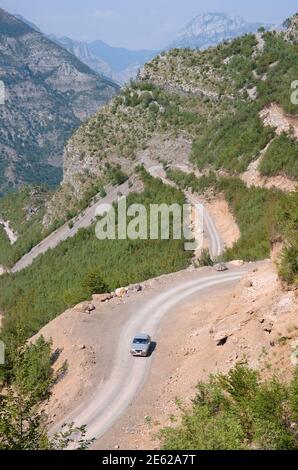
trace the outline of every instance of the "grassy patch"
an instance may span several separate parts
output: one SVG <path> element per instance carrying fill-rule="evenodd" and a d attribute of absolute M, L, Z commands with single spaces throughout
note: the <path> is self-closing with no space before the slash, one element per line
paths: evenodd
<path fill-rule="evenodd" d="M 298 285 L 298 213 L 297 209 L 298 205 L 298 189 L 297 191 L 288 196 L 282 207 L 282 213 L 280 219 L 280 225 L 285 238 L 285 246 L 281 258 L 279 269 L 279 273 L 282 279 L 289 284 Z"/>
<path fill-rule="evenodd" d="M 278 137 L 276 137 L 269 147 L 261 162 L 259 169 L 262 175 L 267 176 L 283 175 L 296 180 L 298 179 L 298 143 L 296 139 L 291 137 L 284 133 Z"/>

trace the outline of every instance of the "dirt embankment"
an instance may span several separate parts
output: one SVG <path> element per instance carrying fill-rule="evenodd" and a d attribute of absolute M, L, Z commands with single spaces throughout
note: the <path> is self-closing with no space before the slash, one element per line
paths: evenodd
<path fill-rule="evenodd" d="M 284 132 L 288 133 L 292 130 L 294 137 L 298 140 L 298 115 L 296 116 L 290 115 L 285 112 L 282 107 L 274 103 L 260 111 L 260 116 L 265 126 L 269 126 L 275 128 L 276 134 L 280 135 Z"/>
<path fill-rule="evenodd" d="M 230 248 L 239 240 L 240 236 L 240 230 L 226 200 L 225 201 L 224 195 L 216 195 L 216 196 L 203 199 L 203 203 L 209 213 L 213 219 L 217 229 L 220 235 L 224 248 Z"/>
<path fill-rule="evenodd" d="M 260 163 L 268 147 L 268 146 L 264 150 L 259 158 L 251 163 L 248 168 L 246 172 L 241 175 L 241 179 L 245 182 L 248 187 L 254 186 L 268 189 L 275 188 L 285 192 L 293 192 L 297 187 L 297 182 L 294 181 L 284 176 L 280 175 L 269 177 L 262 176 L 259 170 Z"/>
<path fill-rule="evenodd" d="M 286 192 L 293 192 L 297 187 L 297 182 L 294 181 L 282 175 L 271 177 L 265 177 L 260 174 L 259 169 L 260 164 L 271 143 L 271 141 L 262 152 L 259 158 L 251 163 L 246 171 L 241 175 L 241 179 L 249 186 L 254 186 L 268 188 L 276 188 Z M 269 126 L 275 128 L 276 135 L 280 135 L 284 132 L 289 133 L 291 132 L 296 139 L 298 139 L 298 116 L 294 116 L 286 114 L 282 107 L 276 104 L 272 104 L 265 108 L 260 112 L 260 116 L 265 126 Z"/>

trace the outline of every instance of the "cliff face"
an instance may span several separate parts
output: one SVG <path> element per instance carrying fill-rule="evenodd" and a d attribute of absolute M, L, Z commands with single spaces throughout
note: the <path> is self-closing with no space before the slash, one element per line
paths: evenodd
<path fill-rule="evenodd" d="M 62 176 L 62 163 L 63 147 L 70 134 L 79 126 L 81 122 L 89 117 L 118 92 L 118 86 L 112 82 L 102 79 L 68 52 L 20 20 L 0 9 L 0 79 L 5 85 L 5 104 L 0 106 L 0 150 L 1 154 L 0 177 L 0 192 L 25 183 L 46 183 L 50 185 L 57 184 Z"/>

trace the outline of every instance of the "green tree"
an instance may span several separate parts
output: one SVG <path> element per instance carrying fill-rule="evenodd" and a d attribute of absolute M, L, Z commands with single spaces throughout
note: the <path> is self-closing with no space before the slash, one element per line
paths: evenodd
<path fill-rule="evenodd" d="M 26 395 L 30 394 L 31 398 L 37 402 L 48 398 L 54 379 L 54 374 L 52 366 L 51 351 L 52 342 L 47 342 L 46 342 L 42 335 L 36 342 L 28 346 L 19 348 L 18 358 L 14 362 L 12 372 L 13 375 L 15 388 L 22 394 Z"/>
<path fill-rule="evenodd" d="M 88 272 L 85 277 L 83 281 L 82 285 L 84 292 L 90 296 L 94 294 L 100 294 L 108 292 L 109 288 L 108 287 L 103 280 L 101 276 L 101 272 L 99 268 L 94 268 Z"/>
<path fill-rule="evenodd" d="M 29 395 L 19 394 L 10 387 L 5 394 L 0 396 L 0 450 L 62 450 L 67 448 L 71 445 L 78 450 L 86 450 L 94 440 L 85 440 L 86 432 L 86 427 L 77 428 L 72 424 L 64 425 L 61 431 L 57 433 L 51 438 L 48 434 L 48 422 L 46 414 L 40 410 L 40 405 Z"/>
<path fill-rule="evenodd" d="M 60 372 L 64 371 L 65 365 L 55 374 L 53 368 L 54 357 L 51 350 L 51 342 L 46 342 L 42 336 L 33 344 L 27 345 L 24 340 L 24 333 L 17 328 L 15 336 L 6 337 L 9 353 L 4 376 L 4 386 L 0 394 L 0 450 L 41 450 L 45 449 L 56 450 L 71 447 L 83 450 L 89 447 L 92 441 L 85 438 L 87 432 L 85 427 L 76 428 L 73 423 L 65 424 L 59 432 L 49 438 L 49 425 L 47 416 L 42 408 L 44 404 L 50 395 L 53 384 L 59 378 Z"/>

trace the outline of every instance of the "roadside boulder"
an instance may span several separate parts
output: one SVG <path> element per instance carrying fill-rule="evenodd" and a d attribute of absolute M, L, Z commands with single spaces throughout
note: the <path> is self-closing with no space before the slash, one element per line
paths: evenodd
<path fill-rule="evenodd" d="M 127 289 L 126 289 L 122 287 L 123 288 L 120 288 L 116 289 L 115 293 L 116 297 L 121 298 L 122 298 L 126 295 L 127 291 Z"/>
<path fill-rule="evenodd" d="M 83 313 L 86 311 L 88 304 L 89 303 L 84 302 L 82 303 L 80 303 L 76 305 L 73 309 L 76 311 Z"/>
<path fill-rule="evenodd" d="M 96 303 L 102 303 L 107 301 L 113 298 L 113 295 L 109 293 L 105 293 L 107 294 L 94 294 L 92 297 L 93 302 Z"/>
<path fill-rule="evenodd" d="M 77 305 L 72 309 L 74 310 L 83 313 L 88 313 L 88 314 L 95 310 L 96 308 L 94 304 L 86 302 L 84 302 Z"/>
<path fill-rule="evenodd" d="M 223 272 L 228 270 L 228 268 L 226 264 L 224 263 L 219 263 L 214 265 L 214 270 L 218 272 Z"/>
<path fill-rule="evenodd" d="M 86 308 L 85 309 L 85 313 L 90 313 L 96 309 L 95 305 L 93 304 L 87 304 Z"/>
<path fill-rule="evenodd" d="M 137 293 L 142 291 L 143 290 L 143 286 L 140 284 L 133 284 L 135 285 L 130 285 L 127 289 L 128 292 L 133 292 L 131 293 L 135 292 Z"/>

